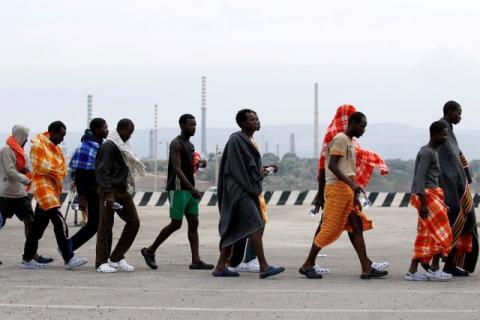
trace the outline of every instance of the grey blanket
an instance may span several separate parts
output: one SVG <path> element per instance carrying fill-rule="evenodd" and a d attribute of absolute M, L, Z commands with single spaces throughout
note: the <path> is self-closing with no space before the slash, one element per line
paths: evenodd
<path fill-rule="evenodd" d="M 450 224 L 452 227 L 454 242 L 461 236 L 471 232 L 473 237 L 473 252 L 458 260 L 458 265 L 468 271 L 473 272 L 475 268 L 478 257 L 479 248 L 475 214 L 471 198 L 470 190 L 467 178 L 467 172 L 463 167 L 460 158 L 461 152 L 455 135 L 453 131 L 453 126 L 444 119 L 439 120 L 446 125 L 448 132 L 448 138 L 445 144 L 441 146 L 437 149 L 441 173 L 439 180 L 440 186 L 444 191 L 446 204 L 449 208 L 448 213 Z M 456 254 L 453 250 L 452 254 Z"/>
<path fill-rule="evenodd" d="M 220 249 L 224 248 L 248 236 L 257 230 L 263 227 L 258 198 L 262 191 L 262 183 L 263 177 L 261 167 L 261 157 L 257 149 L 253 144 L 248 136 L 240 131 L 231 135 L 225 147 L 221 160 L 217 190 L 219 211 L 220 211 L 219 232 L 221 238 L 220 243 Z"/>

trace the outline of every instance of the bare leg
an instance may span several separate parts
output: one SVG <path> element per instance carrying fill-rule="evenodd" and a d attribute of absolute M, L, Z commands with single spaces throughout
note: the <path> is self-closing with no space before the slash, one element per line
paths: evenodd
<path fill-rule="evenodd" d="M 362 222 L 359 216 L 354 213 L 351 213 L 348 218 L 349 222 L 352 227 L 353 231 L 352 238 L 352 243 L 360 261 L 361 266 L 363 275 L 371 271 L 371 263 L 367 256 L 367 252 L 363 235 L 363 229 Z"/>
<path fill-rule="evenodd" d="M 260 229 L 250 235 L 250 241 L 252 241 L 252 245 L 253 245 L 257 254 L 257 258 L 259 262 L 260 268 L 260 272 L 265 272 L 268 268 L 269 266 L 266 260 L 263 247 L 262 232 Z"/>
<path fill-rule="evenodd" d="M 198 226 L 199 224 L 198 217 L 199 216 L 186 214 L 186 218 L 188 223 L 188 237 L 191 249 L 192 259 L 192 264 L 199 264 L 201 261 L 199 254 L 199 245 Z"/>
<path fill-rule="evenodd" d="M 181 228 L 182 222 L 181 220 L 174 220 L 172 219 L 170 224 L 163 228 L 152 245 L 146 249 L 147 253 L 153 255 L 160 245 L 173 233 Z"/>
<path fill-rule="evenodd" d="M 227 262 L 232 253 L 232 245 L 230 245 L 220 250 L 220 254 L 219 259 L 215 268 L 214 272 L 218 272 L 219 273 L 223 271 L 226 267 Z"/>
<path fill-rule="evenodd" d="M 412 260 L 411 263 L 409 270 L 409 273 L 413 274 L 417 272 L 418 268 L 419 261 L 415 259 L 416 260 Z"/>

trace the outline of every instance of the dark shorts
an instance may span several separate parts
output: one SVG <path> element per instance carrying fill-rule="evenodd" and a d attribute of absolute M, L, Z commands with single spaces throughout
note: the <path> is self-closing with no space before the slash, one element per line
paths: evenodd
<path fill-rule="evenodd" d="M 31 203 L 31 199 L 27 196 L 20 198 L 8 198 L 0 197 L 0 211 L 3 217 L 3 224 L 7 218 L 12 218 L 15 214 L 21 222 L 26 219 L 33 220 L 34 214 Z"/>

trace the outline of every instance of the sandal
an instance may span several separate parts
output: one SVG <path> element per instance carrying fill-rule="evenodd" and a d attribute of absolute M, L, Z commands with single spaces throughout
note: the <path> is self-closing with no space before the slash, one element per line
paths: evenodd
<path fill-rule="evenodd" d="M 114 273 L 118 270 L 112 267 L 107 263 L 103 263 L 103 264 L 99 266 L 96 270 L 97 272 L 104 273 Z"/>
<path fill-rule="evenodd" d="M 443 271 L 447 273 L 448 274 L 452 274 L 453 277 L 467 277 L 469 276 L 469 272 L 456 266 L 451 270 L 443 268 L 445 269 Z"/>
<path fill-rule="evenodd" d="M 371 267 L 379 271 L 384 271 L 388 269 L 389 265 L 389 263 L 385 261 L 380 263 L 374 262 L 372 262 Z"/>
<path fill-rule="evenodd" d="M 157 263 L 156 265 L 155 254 L 152 254 L 148 253 L 146 248 L 142 248 L 141 251 L 141 253 L 144 258 L 145 262 L 147 265 L 149 267 L 154 270 L 156 270 L 158 267 Z"/>
<path fill-rule="evenodd" d="M 405 275 L 404 279 L 407 281 L 428 281 L 430 280 L 428 276 L 417 271 L 418 272 L 413 273 L 413 274 L 409 272 Z"/>
<path fill-rule="evenodd" d="M 372 279 L 376 279 L 384 277 L 388 275 L 388 272 L 386 271 L 380 271 L 376 269 L 372 268 L 371 268 L 369 272 L 360 276 L 360 278 L 365 280 Z"/>
<path fill-rule="evenodd" d="M 430 280 L 437 281 L 448 281 L 452 279 L 452 274 L 447 273 L 442 270 L 438 269 L 439 270 L 434 271 L 430 269 L 430 270 L 427 271 L 427 276 L 428 276 Z"/>
<path fill-rule="evenodd" d="M 191 264 L 189 267 L 190 270 L 210 270 L 214 269 L 214 265 L 205 263 L 206 262 L 201 261 L 196 264 Z"/>
<path fill-rule="evenodd" d="M 239 273 L 234 271 L 232 271 L 227 268 L 226 268 L 221 271 L 216 271 L 212 272 L 212 275 L 215 277 L 239 277 Z"/>
<path fill-rule="evenodd" d="M 322 274 L 316 271 L 317 270 L 313 267 L 305 270 L 302 266 L 298 271 L 301 274 L 305 276 L 309 279 L 321 279 L 323 278 Z"/>
<path fill-rule="evenodd" d="M 331 271 L 327 268 L 320 267 L 317 263 L 314 267 L 313 265 L 313 267 L 318 274 L 329 274 L 330 272 Z"/>
<path fill-rule="evenodd" d="M 274 276 L 281 273 L 285 271 L 285 268 L 283 267 L 277 267 L 269 266 L 267 270 L 264 272 L 260 273 L 259 277 L 261 278 L 259 279 L 263 279 Z"/>

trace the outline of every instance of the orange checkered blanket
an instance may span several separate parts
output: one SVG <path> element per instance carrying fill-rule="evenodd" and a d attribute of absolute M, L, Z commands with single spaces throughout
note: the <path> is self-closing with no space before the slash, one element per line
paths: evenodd
<path fill-rule="evenodd" d="M 48 210 L 56 207 L 60 207 L 60 197 L 63 187 L 63 181 L 67 171 L 66 164 L 63 154 L 60 148 L 50 141 L 48 132 L 39 134 L 32 140 L 32 144 L 30 154 L 32 165 L 32 178 L 33 194 L 40 207 L 44 210 Z"/>
<path fill-rule="evenodd" d="M 445 257 L 449 254 L 452 246 L 452 232 L 448 218 L 447 208 L 444 201 L 444 194 L 442 188 L 427 188 L 425 194 L 429 213 L 428 217 L 424 219 L 418 218 L 418 226 L 417 235 L 414 246 L 413 260 L 418 260 L 423 263 L 429 263 L 433 256 L 440 254 Z M 420 199 L 417 194 L 413 194 L 410 202 L 418 211 L 420 207 Z"/>

